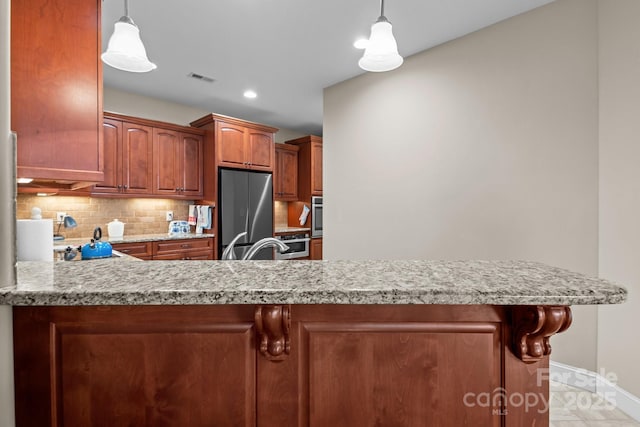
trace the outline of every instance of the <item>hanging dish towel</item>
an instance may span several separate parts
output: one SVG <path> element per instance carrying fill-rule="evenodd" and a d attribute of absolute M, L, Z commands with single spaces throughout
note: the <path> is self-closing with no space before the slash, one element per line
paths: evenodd
<path fill-rule="evenodd" d="M 205 229 L 211 228 L 211 210 L 210 206 L 204 205 L 198 205 L 197 214 L 197 222 L 196 226 Z"/>
<path fill-rule="evenodd" d="M 197 214 L 198 208 L 197 210 L 198 205 L 189 205 L 188 218 L 188 224 L 191 225 L 197 225 Z"/>

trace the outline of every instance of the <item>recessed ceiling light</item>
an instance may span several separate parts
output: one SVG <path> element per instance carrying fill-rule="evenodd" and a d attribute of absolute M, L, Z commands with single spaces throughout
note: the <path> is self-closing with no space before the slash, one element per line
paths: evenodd
<path fill-rule="evenodd" d="M 360 38 L 353 43 L 353 46 L 358 49 L 366 49 L 367 46 L 369 42 L 369 40 L 364 38 Z"/>
<path fill-rule="evenodd" d="M 253 99 L 257 97 L 257 93 L 255 91 L 251 90 L 246 90 L 243 95 L 244 95 L 244 97 L 251 99 Z"/>

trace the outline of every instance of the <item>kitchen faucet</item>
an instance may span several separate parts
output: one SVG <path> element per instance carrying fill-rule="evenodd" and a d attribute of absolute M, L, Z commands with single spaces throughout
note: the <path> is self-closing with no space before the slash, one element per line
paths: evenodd
<path fill-rule="evenodd" d="M 235 255 L 234 248 L 235 243 L 241 238 L 247 235 L 248 234 L 245 230 L 245 232 L 240 233 L 236 236 L 234 238 L 225 249 L 221 257 L 221 260 L 233 260 L 237 259 Z"/>
<path fill-rule="evenodd" d="M 274 247 L 282 253 L 286 251 L 290 248 L 280 240 L 272 237 L 267 237 L 260 240 L 250 247 L 242 259 L 243 260 L 250 260 L 262 249 L 269 247 Z"/>

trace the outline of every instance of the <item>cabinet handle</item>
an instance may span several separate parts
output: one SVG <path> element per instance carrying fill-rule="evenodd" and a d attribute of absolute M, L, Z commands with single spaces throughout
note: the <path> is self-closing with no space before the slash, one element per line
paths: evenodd
<path fill-rule="evenodd" d="M 123 187 L 125 191 L 126 190 L 128 189 L 128 185 L 125 184 Z"/>
<path fill-rule="evenodd" d="M 131 249 L 119 249 L 121 252 L 126 253 L 130 253 L 131 251 Z"/>
<path fill-rule="evenodd" d="M 122 189 L 122 185 L 120 183 L 118 186 L 117 184 L 117 189 L 120 190 Z"/>
<path fill-rule="evenodd" d="M 190 248 L 192 247 L 191 244 L 181 244 L 181 248 L 188 249 L 186 248 Z"/>
<path fill-rule="evenodd" d="M 175 191 L 178 192 L 180 191 L 180 188 L 178 187 L 176 187 Z"/>

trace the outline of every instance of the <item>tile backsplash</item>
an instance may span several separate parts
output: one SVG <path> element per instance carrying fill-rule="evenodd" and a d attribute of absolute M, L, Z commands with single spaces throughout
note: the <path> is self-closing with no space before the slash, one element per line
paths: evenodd
<path fill-rule="evenodd" d="M 286 227 L 288 223 L 288 202 L 276 201 L 274 203 L 274 223 L 275 227 Z"/>
<path fill-rule="evenodd" d="M 19 194 L 17 198 L 17 205 L 16 218 L 21 219 L 30 219 L 32 207 L 40 207 L 43 219 L 54 219 L 54 232 L 58 229 L 55 220 L 56 212 L 65 212 L 76 220 L 78 227 L 71 229 L 60 228 L 60 234 L 68 238 L 91 238 L 94 228 L 100 226 L 103 230 L 103 235 L 107 236 L 107 224 L 116 218 L 125 223 L 125 235 L 168 233 L 168 223 L 166 219 L 166 211 L 173 211 L 175 220 L 186 220 L 188 215 L 188 206 L 194 202 L 190 201 L 163 199 L 145 199 L 141 198 L 127 199 L 57 196 L 41 197 L 28 194 Z"/>

